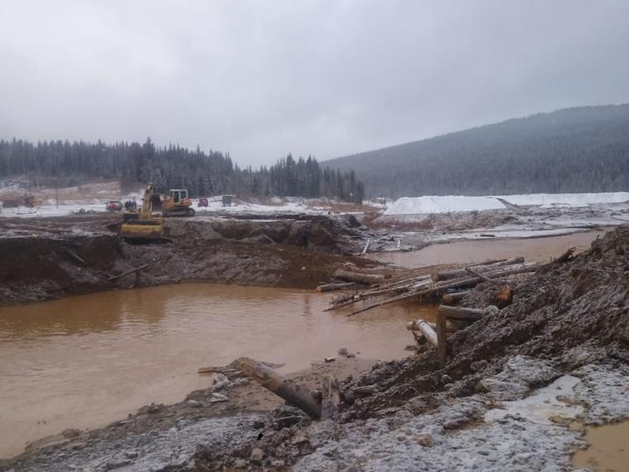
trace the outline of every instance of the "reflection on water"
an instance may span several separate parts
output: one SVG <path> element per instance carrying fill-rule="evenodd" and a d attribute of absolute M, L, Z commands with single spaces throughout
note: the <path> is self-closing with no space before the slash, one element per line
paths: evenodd
<path fill-rule="evenodd" d="M 392 252 L 371 254 L 370 258 L 395 265 L 399 267 L 426 267 L 440 264 L 467 263 L 482 262 L 486 260 L 495 259 L 511 258 L 523 256 L 528 261 L 547 262 L 557 257 L 571 247 L 576 247 L 578 252 L 588 249 L 595 238 L 604 236 L 605 230 L 596 230 L 562 236 L 538 238 L 510 239 L 492 239 L 454 242 L 446 244 L 435 244 L 415 252 Z"/>
<path fill-rule="evenodd" d="M 386 307 L 349 318 L 338 312 L 323 312 L 331 296 L 309 291 L 199 284 L 186 284 L 79 296 L 41 304 L 0 308 L 0 458 L 20 452 L 26 442 L 73 427 L 84 428 L 95 427 L 120 418 L 149 402 L 178 402 L 190 391 L 207 386 L 208 378 L 196 375 L 198 367 L 226 364 L 242 355 L 276 363 L 287 363 L 282 372 L 298 370 L 337 352 L 342 346 L 366 358 L 391 359 L 407 355 L 403 348 L 413 340 L 404 326 L 407 321 L 418 317 L 433 318 L 434 308 L 409 305 Z"/>

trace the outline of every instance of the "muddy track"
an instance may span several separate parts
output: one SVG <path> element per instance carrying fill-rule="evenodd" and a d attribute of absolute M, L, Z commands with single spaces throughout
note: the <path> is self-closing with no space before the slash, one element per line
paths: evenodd
<path fill-rule="evenodd" d="M 0 305 L 22 304 L 105 290 L 196 281 L 313 289 L 322 281 L 326 281 L 338 266 L 349 262 L 361 267 L 375 263 L 351 256 L 351 252 L 358 252 L 369 232 L 354 220 L 337 217 L 313 216 L 276 219 L 272 217 L 252 220 L 225 218 L 171 218 L 166 221 L 166 234 L 173 243 L 157 245 L 129 245 L 116 237 L 121 218 L 116 215 L 84 215 L 75 217 L 29 219 L 5 219 L 0 224 Z M 144 267 L 138 276 L 134 273 L 119 278 L 111 279 L 139 267 Z"/>

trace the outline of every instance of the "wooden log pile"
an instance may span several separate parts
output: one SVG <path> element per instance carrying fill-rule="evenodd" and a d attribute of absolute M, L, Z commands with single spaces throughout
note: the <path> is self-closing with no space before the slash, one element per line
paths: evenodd
<path fill-rule="evenodd" d="M 437 314 L 437 321 L 434 325 L 423 320 L 419 320 L 408 323 L 407 328 L 412 332 L 417 342 L 424 339 L 432 345 L 438 350 L 440 366 L 444 367 L 446 363 L 448 354 L 447 337 L 449 333 L 453 333 L 484 317 L 498 314 L 501 310 L 494 305 L 490 305 L 484 309 L 477 309 L 444 305 L 440 305 Z"/>
<path fill-rule="evenodd" d="M 355 309 L 347 315 L 352 316 L 372 309 L 405 300 L 413 299 L 426 300 L 445 295 L 444 302 L 448 304 L 455 304 L 462 296 L 451 292 L 468 291 L 480 283 L 485 282 L 504 284 L 515 275 L 535 272 L 543 265 L 536 263 L 526 263 L 522 257 L 512 259 L 495 260 L 427 274 L 423 268 L 421 273 L 411 274 L 401 278 L 387 278 L 380 276 L 362 274 L 364 277 L 352 275 L 352 281 L 370 285 L 370 287 L 353 293 L 345 293 L 331 301 L 331 305 L 327 310 L 333 310 L 363 303 Z M 337 271 L 336 276 L 340 278 L 348 275 L 341 271 Z"/>

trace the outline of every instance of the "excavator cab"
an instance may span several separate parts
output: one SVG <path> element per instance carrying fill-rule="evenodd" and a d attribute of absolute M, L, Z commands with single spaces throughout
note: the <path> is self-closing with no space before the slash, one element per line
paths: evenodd
<path fill-rule="evenodd" d="M 171 189 L 169 192 L 169 196 L 172 198 L 175 203 L 179 203 L 183 200 L 188 198 L 188 193 L 187 189 Z"/>

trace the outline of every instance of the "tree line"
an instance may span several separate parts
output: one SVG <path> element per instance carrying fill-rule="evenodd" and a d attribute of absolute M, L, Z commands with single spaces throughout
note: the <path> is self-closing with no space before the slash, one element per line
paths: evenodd
<path fill-rule="evenodd" d="M 321 166 L 313 156 L 296 158 L 290 154 L 269 167 L 263 166 L 257 169 L 251 167 L 241 168 L 233 162 L 229 154 L 216 151 L 191 150 L 177 145 L 158 147 L 149 138 L 142 144 L 121 142 L 110 145 L 99 141 L 95 143 L 60 141 L 46 141 L 35 143 L 22 140 L 0 140 L 0 178 L 21 177 L 27 176 L 34 186 L 73 186 L 87 179 L 120 179 L 125 182 L 154 183 L 158 191 L 166 192 L 171 188 L 187 188 L 193 197 L 206 197 L 214 195 L 231 194 L 246 197 L 292 196 L 313 198 L 322 197 L 334 198 L 358 203 L 362 202 L 365 192 L 363 183 L 357 180 L 354 170 L 341 171 Z"/>

